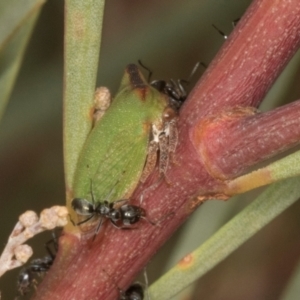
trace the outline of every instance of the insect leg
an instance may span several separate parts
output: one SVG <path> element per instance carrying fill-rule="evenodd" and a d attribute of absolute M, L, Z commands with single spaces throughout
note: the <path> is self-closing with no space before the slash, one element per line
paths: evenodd
<path fill-rule="evenodd" d="M 85 219 L 86 220 L 81 221 L 74 225 L 78 226 L 82 224 L 87 222 L 95 216 L 95 214 L 92 214 L 92 215 Z"/>
<path fill-rule="evenodd" d="M 165 132 L 162 132 L 159 137 L 159 148 L 160 152 L 159 161 L 159 172 L 162 176 L 163 174 L 166 180 L 166 172 L 169 164 L 169 154 L 168 137 L 167 137 Z M 165 181 L 167 181 L 168 184 L 168 180 Z"/>
<path fill-rule="evenodd" d="M 141 182 L 144 183 L 150 174 L 151 173 L 152 173 L 155 167 L 157 159 L 158 143 L 154 140 L 152 140 L 149 144 L 148 149 L 148 153 L 145 165 L 141 176 L 140 179 Z"/>
<path fill-rule="evenodd" d="M 178 140 L 177 120 L 177 119 L 175 118 L 171 120 L 168 125 L 169 127 L 169 138 L 168 147 L 168 151 L 174 154 L 177 146 Z"/>
<path fill-rule="evenodd" d="M 126 227 L 121 225 L 121 226 L 118 225 L 115 220 L 110 219 L 111 222 L 114 227 L 121 230 L 133 230 L 138 228 L 136 227 Z"/>
<path fill-rule="evenodd" d="M 100 229 L 103 222 L 103 218 L 101 218 L 98 225 L 94 235 L 93 238 L 93 242 L 95 240 L 96 236 L 99 232 Z"/>
<path fill-rule="evenodd" d="M 52 235 L 53 237 L 53 238 L 45 243 L 45 247 L 48 253 L 52 259 L 53 260 L 55 259 L 57 251 L 58 251 L 58 240 L 56 235 L 54 231 Z M 53 249 L 50 248 L 52 247 Z M 54 248 L 54 252 L 53 250 Z"/>

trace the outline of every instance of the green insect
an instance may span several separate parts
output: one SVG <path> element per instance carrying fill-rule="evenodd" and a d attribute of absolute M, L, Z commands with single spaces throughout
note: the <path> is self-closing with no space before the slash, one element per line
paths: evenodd
<path fill-rule="evenodd" d="M 97 201 L 103 201 L 114 202 L 120 199 L 125 199 L 129 198 L 140 181 L 144 182 L 156 165 L 158 149 L 160 153 L 159 164 L 159 173 L 165 174 L 168 166 L 170 153 L 174 153 L 177 142 L 177 135 L 176 124 L 177 114 L 169 105 L 169 101 L 167 96 L 153 88 L 147 83 L 136 65 L 130 64 L 126 69 L 118 92 L 111 105 L 99 122 L 97 122 L 88 137 L 79 159 L 75 175 L 73 193 L 74 197 L 91 200 L 90 182 L 93 181 L 93 192 Z"/>

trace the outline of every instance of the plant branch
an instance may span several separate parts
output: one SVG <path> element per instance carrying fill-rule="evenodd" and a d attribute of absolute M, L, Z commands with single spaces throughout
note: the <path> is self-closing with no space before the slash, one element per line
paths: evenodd
<path fill-rule="evenodd" d="M 227 180 L 237 176 L 244 172 L 250 167 L 292 147 L 298 144 L 300 140 L 300 100 L 265 113 L 255 113 L 254 109 L 246 108 L 239 108 L 230 111 L 224 112 L 219 115 L 205 118 L 197 124 L 192 137 L 193 143 L 207 170 L 212 176 L 221 180 Z"/>
<path fill-rule="evenodd" d="M 258 107 L 269 89 L 291 58 L 298 49 L 300 44 L 299 20 L 300 8 L 300 3 L 296 0 L 289 1 L 255 0 L 249 8 L 219 52 L 201 79 L 191 93 L 189 99 L 190 99 L 182 109 L 182 119 L 186 119 L 189 126 L 193 125 L 202 119 L 204 115 L 215 115 L 223 111 L 227 111 L 239 107 Z"/>
<path fill-rule="evenodd" d="M 287 208 L 297 201 L 300 195 L 299 178 L 292 179 L 283 181 L 272 185 L 267 189 L 253 202 L 221 228 L 216 233 L 197 249 L 183 258 L 180 262 L 165 274 L 150 287 L 149 291 L 151 299 L 172 299 L 179 292 L 190 284 L 197 278 L 202 276 L 227 257 L 246 241 Z"/>
<path fill-rule="evenodd" d="M 152 174 L 145 184 L 139 186 L 132 197 L 132 204 L 139 206 L 142 193 L 144 197 L 142 206 L 147 213 L 147 218 L 158 224 L 154 226 L 143 220 L 132 230 L 118 230 L 106 222 L 94 241 L 85 239 L 84 235 L 67 232 L 60 240 L 60 249 L 53 266 L 38 290 L 35 299 L 41 300 L 52 299 L 99 299 L 112 300 L 119 296 L 119 288 L 126 289 L 133 279 L 162 245 L 199 205 L 209 198 L 227 199 L 220 188 L 224 183 L 207 172 L 204 163 L 196 150 L 192 138 L 199 122 L 204 118 L 237 108 L 257 107 L 277 76 L 299 47 L 300 39 L 300 4 L 298 0 L 287 1 L 255 0 L 209 69 L 191 94 L 179 117 L 179 142 L 175 156 L 176 160 L 169 169 L 167 175 L 171 186 L 164 180 L 158 180 L 158 172 Z M 229 168 L 229 174 L 234 175 Z"/>

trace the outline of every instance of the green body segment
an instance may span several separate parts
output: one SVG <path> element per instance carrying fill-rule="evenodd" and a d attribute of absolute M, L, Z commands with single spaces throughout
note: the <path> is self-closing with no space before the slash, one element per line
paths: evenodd
<path fill-rule="evenodd" d="M 131 64 L 127 67 L 118 93 L 104 116 L 96 125 L 91 132 L 85 144 L 79 159 L 75 175 L 73 189 L 73 196 L 79 198 L 91 199 L 91 181 L 94 196 L 96 201 L 102 201 L 107 200 L 110 202 L 130 197 L 139 181 L 141 175 L 146 161 L 149 138 L 153 124 L 161 124 L 163 112 L 168 105 L 168 101 L 166 97 L 155 89 L 149 86 L 139 71 L 136 65 Z"/>

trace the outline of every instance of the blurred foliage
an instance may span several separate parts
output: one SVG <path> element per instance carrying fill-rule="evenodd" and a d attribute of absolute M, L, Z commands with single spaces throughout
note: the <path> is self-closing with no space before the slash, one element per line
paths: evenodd
<path fill-rule="evenodd" d="M 14 85 L 23 57 L 25 49 L 42 6 L 45 0 L 30 0 L 25 3 L 21 3 L 16 0 L 9 1 L 11 2 L 0 1 L 0 118 L 1 118 Z"/>
<path fill-rule="evenodd" d="M 62 152 L 63 25 L 63 0 L 52 0 L 45 4 L 26 52 L 22 67 L 0 127 L 0 187 L 1 223 L 0 240 L 5 243 L 20 213 L 28 209 L 39 211 L 53 204 L 63 204 L 65 200 Z M 223 37 L 216 32 L 210 24 L 214 24 L 228 35 L 232 29 L 231 22 L 241 16 L 251 1 L 247 0 L 192 0 L 183 2 L 179 0 L 127 1 L 111 0 L 106 2 L 98 83 L 109 87 L 114 94 L 119 85 L 125 66 L 140 59 L 153 70 L 153 79 L 176 78 L 187 78 L 196 62 L 200 61 L 209 64 L 223 42 Z M 210 272 L 200 279 L 198 286 L 201 292 L 193 299 L 279 299 L 291 275 L 300 252 L 299 225 L 300 202 L 298 202 L 282 214 Z M 257 191 L 236 197 L 227 202 L 215 201 L 205 202 L 186 223 L 188 235 L 184 226 L 179 230 L 177 235 L 169 241 L 147 267 L 148 276 L 151 282 L 182 257 L 204 241 L 222 225 L 256 197 Z M 292 61 L 271 91 L 263 105 L 264 110 L 298 99 L 300 95 L 299 77 L 299 54 Z M 16 278 L 19 269 L 6 274 L 1 280 L 2 299 L 12 299 L 15 295 Z M 43 245 L 49 238 L 50 234 L 34 238 L 35 257 L 43 256 L 45 252 Z M 204 71 L 200 69 L 195 76 L 196 81 Z"/>

